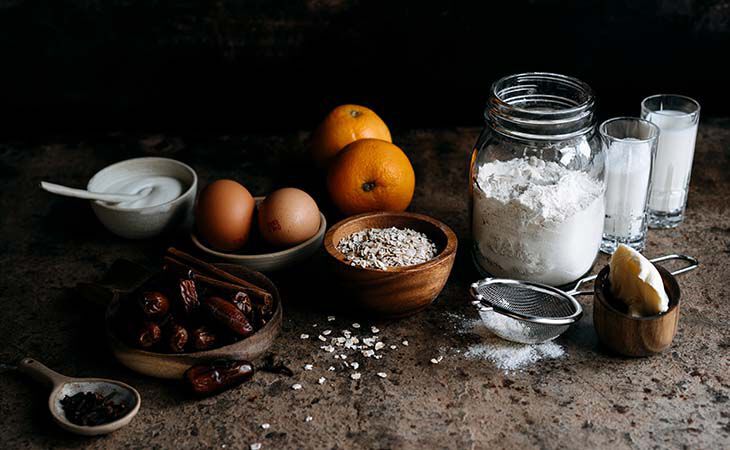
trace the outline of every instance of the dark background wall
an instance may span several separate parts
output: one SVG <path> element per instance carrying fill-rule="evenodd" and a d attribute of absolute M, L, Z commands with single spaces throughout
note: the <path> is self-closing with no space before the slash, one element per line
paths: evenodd
<path fill-rule="evenodd" d="M 728 115 L 730 68 L 730 0 L 505 0 L 497 2 L 425 2 L 334 0 L 169 0 L 0 0 L 0 131 L 4 134 L 144 130 L 204 132 L 268 132 L 311 128 L 330 107 L 347 101 L 373 106 L 394 128 L 478 125 L 491 81 L 517 71 L 555 71 L 577 76 L 592 85 L 599 95 L 602 115 L 637 114 L 641 97 L 658 92 L 676 92 L 696 97 L 703 105 L 705 115 Z"/>

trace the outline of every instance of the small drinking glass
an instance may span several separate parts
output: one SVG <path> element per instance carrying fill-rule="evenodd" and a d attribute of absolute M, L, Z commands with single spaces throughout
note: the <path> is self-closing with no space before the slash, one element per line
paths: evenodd
<path fill-rule="evenodd" d="M 653 228 L 673 228 L 683 223 L 700 113 L 700 104 L 691 98 L 677 95 L 656 95 L 643 99 L 641 106 L 641 117 L 657 125 L 661 129 L 652 178 L 652 187 L 649 198 L 649 226 Z"/>
<path fill-rule="evenodd" d="M 661 132 L 657 126 L 644 119 L 629 117 L 620 117 L 605 121 L 598 127 L 606 157 L 605 174 L 606 192 L 605 196 L 606 204 L 604 225 L 601 251 L 612 254 L 621 243 L 640 251 L 644 249 L 647 232 L 647 208 L 653 161 L 656 154 L 657 142 Z"/>

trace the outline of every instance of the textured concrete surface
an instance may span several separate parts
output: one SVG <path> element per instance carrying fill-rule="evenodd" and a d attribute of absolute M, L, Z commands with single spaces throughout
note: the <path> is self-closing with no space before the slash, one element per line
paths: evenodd
<path fill-rule="evenodd" d="M 591 324 L 591 299 L 581 298 L 587 310 L 583 319 L 556 342 L 567 352 L 562 358 L 540 361 L 519 371 L 505 373 L 489 361 L 464 357 L 466 350 L 487 338 L 482 328 L 472 326 L 477 317 L 464 293 L 475 276 L 468 257 L 467 162 L 478 129 L 425 130 L 399 133 L 395 140 L 411 156 L 417 175 L 416 196 L 411 209 L 446 221 L 462 241 L 456 266 L 438 302 L 419 315 L 393 323 L 346 316 L 347 298 L 328 299 L 319 292 L 321 272 L 317 262 L 295 271 L 272 275 L 285 295 L 285 329 L 271 350 L 296 372 L 291 378 L 261 372 L 248 384 L 210 399 L 196 400 L 184 394 L 177 384 L 139 376 L 116 363 L 106 348 L 99 320 L 101 312 L 81 302 L 71 288 L 78 282 L 98 279 L 116 258 L 123 257 L 150 265 L 156 264 L 166 244 L 184 242 L 184 234 L 136 243 L 119 239 L 102 229 L 86 203 L 49 196 L 36 187 L 41 179 L 79 186 L 104 165 L 129 157 L 153 154 L 179 158 L 197 169 L 203 183 L 222 176 L 239 179 L 257 194 L 277 186 L 297 184 L 317 193 L 320 184 L 302 167 L 304 134 L 284 137 L 223 137 L 214 139 L 113 135 L 90 139 L 0 144 L 0 339 L 0 362 L 7 364 L 29 355 L 68 375 L 118 378 L 138 388 L 144 400 L 139 414 L 129 426 L 107 437 L 82 438 L 65 433 L 52 423 L 45 408 L 48 391 L 10 369 L 0 370 L 0 426 L 3 448 L 245 448 L 258 441 L 266 448 L 478 448 L 505 447 L 574 448 L 597 447 L 628 448 L 726 448 L 730 446 L 730 343 L 728 293 L 730 242 L 730 120 L 706 120 L 700 129 L 686 223 L 676 230 L 650 232 L 648 256 L 678 251 L 699 257 L 702 268 L 679 279 L 683 294 L 682 316 L 674 345 L 666 353 L 641 360 L 612 356 L 599 346 Z M 346 370 L 326 371 L 337 360 L 318 349 L 317 330 L 350 328 L 353 321 L 379 327 L 382 340 L 398 349 L 385 348 L 383 360 L 360 359 L 362 378 L 355 382 Z M 294 382 L 305 385 L 299 392 L 289 388 Z M 312 372 L 301 369 L 307 362 L 314 365 Z M 321 375 L 328 379 L 323 386 L 315 382 Z M 442 355 L 439 365 L 428 361 Z M 374 375 L 386 371 L 386 380 Z M 313 338 L 300 340 L 301 332 Z"/>

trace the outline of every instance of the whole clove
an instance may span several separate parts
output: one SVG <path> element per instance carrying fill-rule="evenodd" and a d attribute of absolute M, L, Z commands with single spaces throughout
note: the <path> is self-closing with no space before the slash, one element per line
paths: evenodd
<path fill-rule="evenodd" d="M 276 360 L 274 354 L 270 353 L 265 357 L 263 365 L 260 368 L 260 370 L 270 373 L 279 374 L 287 376 L 293 376 L 294 372 L 282 362 Z"/>
<path fill-rule="evenodd" d="M 193 393 L 204 396 L 216 394 L 241 384 L 251 378 L 254 374 L 254 367 L 250 362 L 241 360 L 242 361 L 220 361 L 209 364 L 199 365 L 190 367 L 185 373 L 183 378 L 188 387 Z"/>
<path fill-rule="evenodd" d="M 125 402 L 116 403 L 112 401 L 113 396 L 117 393 L 113 392 L 106 396 L 104 396 L 97 392 L 80 392 L 70 396 L 66 395 L 60 402 L 67 419 L 72 423 L 83 426 L 96 426 L 112 422 L 126 415 L 130 408 Z"/>

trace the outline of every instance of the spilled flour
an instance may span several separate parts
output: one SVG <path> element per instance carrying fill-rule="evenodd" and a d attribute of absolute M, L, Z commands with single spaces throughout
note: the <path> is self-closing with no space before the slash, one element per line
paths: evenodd
<path fill-rule="evenodd" d="M 488 330 L 481 319 L 468 320 L 458 316 L 452 315 L 461 321 L 461 332 L 479 335 L 481 342 L 468 347 L 463 354 L 466 358 L 490 361 L 498 368 L 507 372 L 521 370 L 541 360 L 559 358 L 565 355 L 565 351 L 562 346 L 552 341 L 540 344 L 529 345 L 515 343 L 499 338 Z M 480 316 L 486 313 L 480 312 Z"/>

